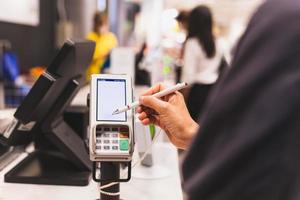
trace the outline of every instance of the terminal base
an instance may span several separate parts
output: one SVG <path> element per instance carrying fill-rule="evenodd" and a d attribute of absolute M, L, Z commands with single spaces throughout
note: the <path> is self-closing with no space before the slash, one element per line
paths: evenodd
<path fill-rule="evenodd" d="M 49 152 L 35 151 L 29 155 L 5 175 L 4 180 L 9 183 L 21 183 L 40 184 L 57 185 L 80 186 L 84 186 L 88 185 L 91 178 L 91 172 L 79 169 L 71 162 L 62 155 L 57 152 Z"/>

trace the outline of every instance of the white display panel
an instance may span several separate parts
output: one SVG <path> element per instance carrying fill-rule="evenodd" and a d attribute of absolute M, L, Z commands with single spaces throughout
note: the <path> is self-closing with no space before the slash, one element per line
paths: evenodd
<path fill-rule="evenodd" d="M 111 64 L 109 70 L 110 73 L 115 74 L 126 74 L 132 77 L 133 79 L 135 76 L 135 53 L 133 49 L 132 48 L 124 47 L 117 47 L 112 50 L 110 58 L 111 58 Z"/>
<path fill-rule="evenodd" d="M 97 79 L 97 104 L 96 109 L 97 121 L 116 121 L 125 122 L 126 120 L 126 112 L 120 114 L 114 115 L 111 114 L 117 109 L 126 105 L 126 81 L 123 79 Z"/>
<path fill-rule="evenodd" d="M 12 23 L 23 24 L 27 25 L 36 26 L 39 24 L 39 0 L 1 0 L 0 3 L 0 21 L 2 21 Z"/>

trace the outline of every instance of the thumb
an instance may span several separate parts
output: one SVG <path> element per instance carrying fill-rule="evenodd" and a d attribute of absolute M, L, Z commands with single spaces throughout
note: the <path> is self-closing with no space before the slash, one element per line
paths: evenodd
<path fill-rule="evenodd" d="M 166 107 L 167 103 L 167 102 L 161 100 L 155 97 L 151 96 L 143 96 L 141 97 L 140 98 L 140 102 L 141 104 L 154 110 L 160 114 L 161 114 Z"/>

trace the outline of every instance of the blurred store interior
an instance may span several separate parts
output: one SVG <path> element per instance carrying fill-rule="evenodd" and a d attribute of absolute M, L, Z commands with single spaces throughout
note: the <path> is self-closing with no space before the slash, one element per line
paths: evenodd
<path fill-rule="evenodd" d="M 56 186 L 65 184 L 67 180 L 55 179 L 56 184 L 43 178 L 29 184 L 24 184 L 22 176 L 14 179 L 15 166 L 34 149 L 42 149 L 54 146 L 65 156 L 70 158 L 71 162 L 88 159 L 88 148 L 86 144 L 89 138 L 88 125 L 89 111 L 87 105 L 87 93 L 89 93 L 91 74 L 128 74 L 133 80 L 133 94 L 136 100 L 146 89 L 162 81 L 168 87 L 182 81 L 182 70 L 184 63 L 183 50 L 187 40 L 187 28 L 183 13 L 188 13 L 197 6 L 204 5 L 211 10 L 213 17 L 213 24 L 212 31 L 219 54 L 229 65 L 238 42 L 245 30 L 251 17 L 264 0 L 21 0 L 0 0 L 0 7 L 0 164 L 0 200 L 37 199 L 94 199 L 99 198 L 99 192 L 95 183 L 89 178 L 88 186 L 83 187 L 71 186 Z M 170 144 L 165 134 L 160 134 L 157 144 L 150 150 L 154 160 L 143 161 L 141 166 L 134 169 L 131 181 L 127 183 L 121 183 L 121 199 L 169 200 L 183 199 L 185 195 L 182 191 L 180 165 L 185 153 L 178 153 L 176 148 Z M 82 81 L 78 90 L 67 99 L 63 92 L 44 116 L 40 109 L 48 107 L 46 99 L 52 99 L 51 94 L 45 97 L 43 92 L 30 95 L 26 98 L 32 88 L 37 88 L 39 78 L 48 76 L 46 72 L 47 68 L 60 51 L 66 41 L 77 41 L 89 40 L 95 42 L 96 46 L 91 59 L 87 62 L 80 62 L 83 58 L 76 54 L 75 62 L 79 62 L 84 70 L 78 75 Z M 46 116 L 50 115 L 51 110 L 57 112 L 71 128 L 78 136 L 86 154 L 78 156 L 74 154 L 72 145 L 50 131 L 50 138 L 45 138 L 33 128 L 49 120 Z M 155 134 L 162 132 L 158 127 L 143 128 L 140 123 L 136 132 L 143 131 L 148 134 L 149 130 L 152 138 L 138 138 L 133 160 L 138 160 L 145 150 L 140 144 L 143 140 L 148 149 Z M 43 175 L 43 171 L 39 170 L 44 165 L 38 162 L 26 167 L 33 174 Z M 28 138 L 23 134 L 11 132 L 16 129 L 28 132 Z M 60 76 L 58 72 L 51 80 L 59 80 Z M 56 108 L 65 102 L 60 110 Z M 58 171 L 64 167 L 57 167 Z M 64 63 L 70 67 L 70 63 Z M 14 120 L 13 125 L 10 120 Z"/>

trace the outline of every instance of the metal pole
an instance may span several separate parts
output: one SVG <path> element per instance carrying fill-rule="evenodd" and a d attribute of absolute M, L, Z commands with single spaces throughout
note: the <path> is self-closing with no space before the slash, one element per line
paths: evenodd
<path fill-rule="evenodd" d="M 4 109 L 5 107 L 5 99 L 4 86 L 4 82 L 3 67 L 4 67 L 3 65 L 3 61 L 4 53 L 5 43 L 0 41 L 0 109 Z"/>

